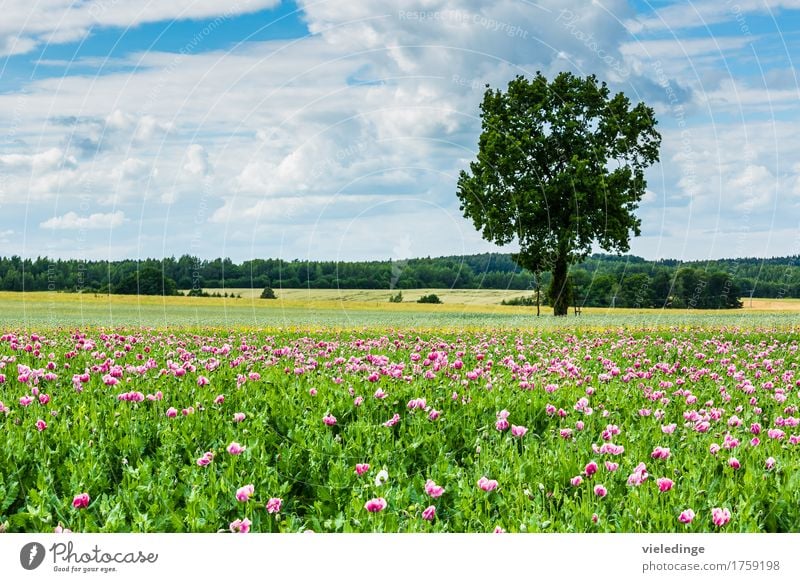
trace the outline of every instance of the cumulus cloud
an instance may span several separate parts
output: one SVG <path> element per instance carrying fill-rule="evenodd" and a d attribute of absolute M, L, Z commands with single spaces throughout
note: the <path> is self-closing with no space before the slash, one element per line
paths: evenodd
<path fill-rule="evenodd" d="M 112 0 L 92 0 L 81 2 L 70 0 L 39 0 L 33 3 L 15 0 L 3 4 L 3 17 L 0 21 L 0 56 L 25 53 L 33 50 L 42 44 L 64 43 L 82 40 L 90 33 L 93 27 L 109 27 L 132 28 L 146 23 L 220 17 L 224 18 L 253 12 L 278 5 L 279 0 L 239 0 L 235 2 L 220 2 L 216 0 L 171 0 L 167 2 L 131 2 Z"/>
<path fill-rule="evenodd" d="M 39 227 L 47 229 L 72 230 L 90 230 L 111 229 L 122 225 L 125 220 L 124 212 L 118 211 L 111 213 L 94 213 L 88 216 L 80 216 L 76 213 L 71 211 L 61 216 L 53 217 L 41 223 Z"/>
<path fill-rule="evenodd" d="M 335 241 L 342 224 L 362 233 L 378 230 L 403 235 L 408 224 L 445 230 L 444 221 L 455 220 L 470 233 L 471 225 L 460 217 L 455 191 L 458 172 L 474 158 L 480 126 L 479 105 L 486 85 L 503 88 L 516 74 L 595 73 L 636 100 L 642 99 L 656 106 L 663 135 L 662 164 L 649 173 L 649 191 L 640 209 L 646 238 L 661 237 L 666 247 L 696 249 L 692 232 L 663 218 L 664 208 L 689 208 L 698 232 L 736 224 L 746 211 L 751 229 L 787 228 L 800 189 L 800 173 L 791 164 L 800 159 L 794 117 L 773 120 L 732 118 L 745 109 L 771 114 L 767 106 L 796 109 L 796 88 L 784 78 L 763 88 L 756 79 L 736 78 L 722 66 L 749 49 L 747 36 L 708 38 L 631 37 L 625 27 L 638 18 L 627 1 L 544 0 L 534 4 L 515 1 L 452 0 L 316 2 L 298 1 L 312 37 L 244 43 L 234 49 L 189 53 L 151 51 L 115 56 L 114 67 L 91 79 L 73 74 L 30 81 L 23 92 L 0 94 L 0 116 L 16 127 L 17 142 L 0 147 L 0 169 L 6 194 L 0 229 L 23 219 L 30 201 L 55 202 L 77 209 L 79 200 L 91 200 L 91 207 L 59 217 L 36 216 L 31 222 L 54 228 L 141 216 L 144 253 L 162 251 L 166 232 L 171 244 L 194 244 L 186 230 L 201 231 L 209 253 L 220 253 L 227 241 L 242 238 L 241 252 L 261 256 L 274 252 L 273 238 L 285 237 L 284 256 L 330 253 L 324 238 Z M 209 1 L 193 2 L 107 3 L 105 12 L 85 17 L 100 1 L 79 4 L 48 0 L 43 5 L 64 17 L 58 26 L 44 15 L 38 29 L 0 22 L 0 48 L 4 30 L 16 30 L 21 41 L 40 43 L 47 33 L 58 39 L 84 35 L 95 25 L 125 27 L 143 22 L 219 15 L 228 4 Z M 454 253 L 488 248 L 473 233 L 438 242 L 429 252 Z M 377 255 L 369 244 L 343 245 L 353 259 Z M 421 199 L 441 212 L 398 212 L 398 208 L 419 208 Z M 240 12 L 275 3 L 254 1 L 235 5 Z M 302 239 L 297 233 L 311 223 L 319 236 Z M 248 227 L 250 223 L 269 226 L 268 236 Z M 712 2 L 699 2 L 698 10 L 714 11 Z M 740 2 L 743 10 L 756 10 L 750 2 Z M 658 16 L 678 18 L 660 10 Z"/>
<path fill-rule="evenodd" d="M 21 170 L 39 173 L 50 171 L 65 167 L 70 168 L 76 166 L 76 159 L 71 156 L 66 156 L 63 150 L 56 148 L 51 148 L 44 151 L 32 154 L 10 154 L 0 155 L 0 167 L 7 171 L 17 171 Z"/>
<path fill-rule="evenodd" d="M 197 176 L 205 176 L 209 171 L 208 153 L 206 151 L 200 144 L 192 144 L 187 148 L 186 155 L 186 162 L 183 167 L 184 170 L 190 174 Z"/>

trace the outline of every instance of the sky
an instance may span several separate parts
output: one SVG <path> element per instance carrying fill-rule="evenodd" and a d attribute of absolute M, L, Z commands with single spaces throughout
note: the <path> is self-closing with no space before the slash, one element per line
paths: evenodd
<path fill-rule="evenodd" d="M 625 1 L 621 0 L 422 0 L 402 2 L 387 0 L 169 0 L 0 0 L 0 255 L 110 259 L 182 256 L 329 260 L 390 259 L 516 250 L 485 242 L 458 209 L 457 176 L 475 158 L 480 130 L 479 106 L 486 83 L 501 90 L 517 75 L 595 74 L 613 89 L 654 107 L 663 139 L 659 162 L 647 172 L 648 190 L 636 214 L 642 219 L 642 235 L 631 240 L 631 254 L 649 258 L 698 259 L 800 255 L 800 88 L 796 66 L 800 52 L 800 0 Z"/>

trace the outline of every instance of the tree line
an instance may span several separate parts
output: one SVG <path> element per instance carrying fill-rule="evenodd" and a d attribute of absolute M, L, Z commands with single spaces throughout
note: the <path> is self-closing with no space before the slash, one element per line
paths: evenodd
<path fill-rule="evenodd" d="M 416 288 L 493 289 L 521 290 L 521 296 L 530 297 L 540 288 L 543 305 L 547 301 L 544 290 L 550 285 L 550 273 L 537 277 L 517 265 L 510 254 L 488 254 L 378 261 L 347 262 L 258 259 L 235 263 L 229 259 L 204 260 L 187 255 L 175 258 L 118 261 L 6 257 L 0 258 L 0 291 L 45 291 L 108 293 L 171 294 L 203 289 L 284 288 L 412 289 Z M 735 307 L 742 297 L 800 298 L 800 269 L 797 257 L 763 259 L 749 258 L 696 262 L 681 262 L 674 260 L 647 261 L 639 257 L 595 254 L 570 269 L 572 303 L 585 306 L 650 307 Z"/>

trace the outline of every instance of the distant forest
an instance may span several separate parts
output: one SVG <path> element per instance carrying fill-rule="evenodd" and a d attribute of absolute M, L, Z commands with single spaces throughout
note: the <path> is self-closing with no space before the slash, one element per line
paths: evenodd
<path fill-rule="evenodd" d="M 482 254 L 477 255 L 378 261 L 350 262 L 256 259 L 237 264 L 228 259 L 203 260 L 187 255 L 178 258 L 108 261 L 57 260 L 40 257 L 34 260 L 14 256 L 0 259 L 0 290 L 110 293 L 174 294 L 190 290 L 210 289 L 275 288 L 410 289 L 416 288 L 495 289 L 519 290 L 521 297 L 531 298 L 539 285 L 543 304 L 547 303 L 545 293 L 550 281 L 547 272 L 538 278 L 516 266 L 510 254 Z M 800 297 L 800 268 L 797 257 L 761 259 L 753 258 L 692 262 L 671 260 L 649 261 L 632 256 L 594 255 L 570 270 L 575 304 L 587 306 L 724 308 L 741 306 L 740 299 L 752 296 L 768 298 Z"/>

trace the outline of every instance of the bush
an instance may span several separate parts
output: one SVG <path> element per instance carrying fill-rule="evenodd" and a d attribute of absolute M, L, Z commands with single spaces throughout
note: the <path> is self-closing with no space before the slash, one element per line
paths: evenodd
<path fill-rule="evenodd" d="M 389 302 L 392 303 L 401 303 L 403 300 L 402 292 L 400 291 L 395 295 L 391 295 L 389 298 Z"/>
<path fill-rule="evenodd" d="M 434 294 L 430 294 L 421 297 L 417 302 L 420 303 L 441 304 L 442 302 L 438 296 Z"/>
<path fill-rule="evenodd" d="M 523 296 L 501 301 L 501 305 L 514 306 L 532 306 L 536 305 L 535 296 Z"/>
<path fill-rule="evenodd" d="M 266 287 L 262 292 L 260 296 L 261 299 L 277 299 L 277 297 L 274 291 L 271 287 Z"/>

